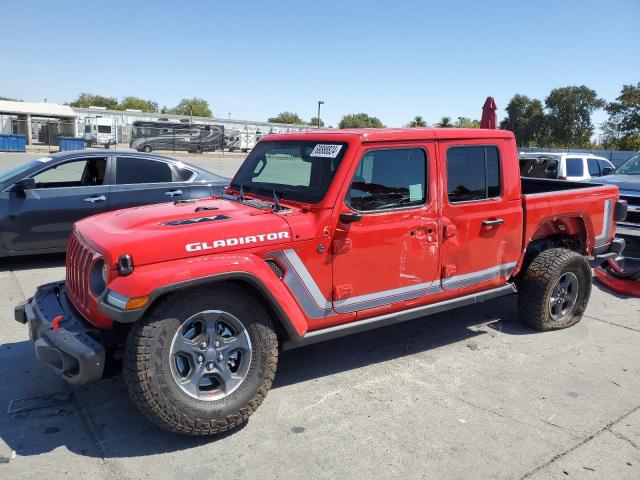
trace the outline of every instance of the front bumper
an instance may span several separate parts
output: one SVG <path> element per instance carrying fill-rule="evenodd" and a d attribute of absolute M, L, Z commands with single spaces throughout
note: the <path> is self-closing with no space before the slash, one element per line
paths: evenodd
<path fill-rule="evenodd" d="M 61 281 L 40 286 L 34 297 L 15 306 L 15 320 L 23 324 L 28 324 L 30 338 L 34 345 L 36 355 L 39 361 L 52 367 L 67 381 L 74 384 L 82 384 L 102 378 L 105 364 L 105 348 L 95 339 L 100 338 L 100 330 L 93 327 L 76 311 L 66 296 L 65 283 Z"/>

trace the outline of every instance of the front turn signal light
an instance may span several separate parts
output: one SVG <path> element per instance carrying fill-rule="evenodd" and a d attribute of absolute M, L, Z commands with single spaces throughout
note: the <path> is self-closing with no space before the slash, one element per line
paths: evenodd
<path fill-rule="evenodd" d="M 145 306 L 149 302 L 149 298 L 148 296 L 144 296 L 142 297 L 134 297 L 128 300 L 125 306 L 125 310 L 132 310 L 141 308 Z"/>

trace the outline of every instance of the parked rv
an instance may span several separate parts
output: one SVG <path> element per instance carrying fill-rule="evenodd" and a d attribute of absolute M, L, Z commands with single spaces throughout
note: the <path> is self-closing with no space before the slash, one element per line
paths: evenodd
<path fill-rule="evenodd" d="M 188 122 L 176 122 L 162 121 L 158 122 L 144 121 L 135 121 L 132 126 L 130 146 L 138 151 L 149 152 L 157 150 L 180 150 L 199 153 L 206 151 L 215 151 L 224 147 L 224 125 L 197 124 Z"/>
<path fill-rule="evenodd" d="M 84 138 L 88 146 L 96 146 L 100 145 L 106 148 L 117 143 L 116 134 L 116 127 L 114 119 L 107 117 L 94 117 L 92 118 L 85 118 L 84 134 Z"/>

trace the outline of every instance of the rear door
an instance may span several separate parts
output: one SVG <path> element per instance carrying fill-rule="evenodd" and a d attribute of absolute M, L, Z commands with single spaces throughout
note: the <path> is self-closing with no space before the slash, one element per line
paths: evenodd
<path fill-rule="evenodd" d="M 182 180 L 179 173 L 171 164 L 158 159 L 151 159 L 133 156 L 118 155 L 112 177 L 112 184 L 110 188 L 110 210 L 142 205 L 181 200 L 189 199 L 189 185 Z"/>
<path fill-rule="evenodd" d="M 500 140 L 490 143 L 485 140 L 467 140 L 462 143 L 454 141 L 440 141 L 439 146 L 439 164 L 445 184 L 443 196 L 442 286 L 446 291 L 469 287 L 489 287 L 501 284 L 514 268 L 519 257 L 522 233 L 522 208 L 519 193 L 519 176 L 517 160 L 511 152 L 513 148 L 508 141 Z"/>
<path fill-rule="evenodd" d="M 0 231 L 6 248 L 10 251 L 27 253 L 31 250 L 65 249 L 74 222 L 83 218 L 106 211 L 109 205 L 109 188 L 106 183 L 108 162 L 108 157 L 79 157 L 63 163 L 59 163 L 37 173 L 33 177 L 36 183 L 36 188 L 21 192 L 9 191 L 8 215 L 0 220 Z"/>

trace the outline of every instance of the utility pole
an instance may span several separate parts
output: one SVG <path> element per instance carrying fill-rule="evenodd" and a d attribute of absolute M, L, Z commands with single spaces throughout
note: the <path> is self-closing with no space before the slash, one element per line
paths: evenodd
<path fill-rule="evenodd" d="M 324 101 L 318 101 L 318 106 L 317 123 L 317 129 L 320 129 L 320 124 L 321 120 L 320 119 L 320 115 L 321 105 L 325 104 L 324 103 Z"/>

